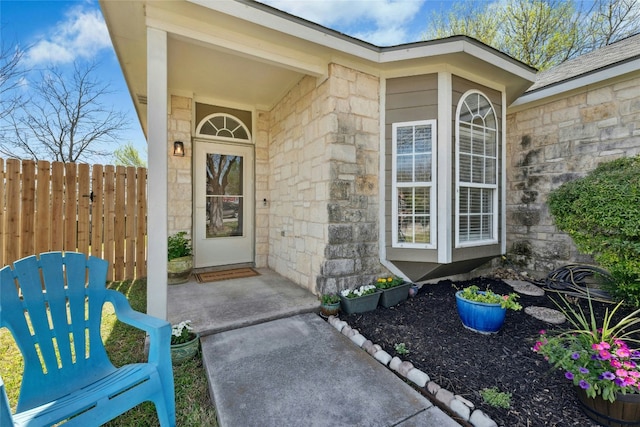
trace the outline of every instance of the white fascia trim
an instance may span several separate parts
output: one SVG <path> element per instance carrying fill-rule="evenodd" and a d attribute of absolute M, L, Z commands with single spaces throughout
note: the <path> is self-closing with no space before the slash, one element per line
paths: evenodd
<path fill-rule="evenodd" d="M 233 0 L 186 0 L 194 4 L 248 21 L 304 40 L 354 55 L 375 62 L 379 62 L 379 52 L 373 47 L 367 47 L 356 44 L 351 41 L 343 39 L 332 34 L 313 28 L 313 24 L 305 25 L 290 19 L 267 12 L 249 4 L 244 3 Z"/>
<path fill-rule="evenodd" d="M 238 53 L 250 58 L 255 58 L 262 62 L 278 65 L 300 73 L 307 74 L 317 77 L 323 76 L 327 74 L 326 63 L 315 56 L 309 54 L 305 59 L 300 52 L 289 52 L 289 55 L 265 50 L 263 45 L 239 42 L 238 38 L 226 37 L 211 34 L 196 30 L 195 25 L 190 27 L 173 23 L 159 17 L 153 16 L 147 16 L 146 21 L 147 27 L 155 28 L 166 32 L 172 34 L 193 40 L 202 44 L 215 46 L 222 51 Z M 153 8 L 148 8 L 148 14 L 151 15 Z"/>
<path fill-rule="evenodd" d="M 513 103 L 509 106 L 510 112 L 516 112 L 511 110 L 512 108 L 525 106 L 527 104 L 542 100 L 551 97 L 557 96 L 570 91 L 586 87 L 592 85 L 630 73 L 637 72 L 640 68 L 640 59 L 636 59 L 625 63 L 585 75 L 577 77 L 561 83 L 553 84 L 542 89 L 527 93 L 520 97 Z"/>
<path fill-rule="evenodd" d="M 489 50 L 476 45 L 466 40 L 457 40 L 455 41 L 443 41 L 440 43 L 432 43 L 415 46 L 410 45 L 405 48 L 391 49 L 384 49 L 380 54 L 380 63 L 386 63 L 437 56 L 459 53 L 464 53 L 496 66 L 510 73 L 535 83 L 536 72 L 533 70 L 528 70 L 504 57 Z"/>
<path fill-rule="evenodd" d="M 452 194 L 452 178 L 451 174 L 452 168 L 452 132 L 451 125 L 446 125 L 452 123 L 452 75 L 449 71 L 438 72 L 438 114 L 437 157 L 437 208 L 437 255 L 438 263 L 444 264 L 452 262 L 452 247 L 451 230 L 455 226 L 451 224 L 452 212 L 451 208 Z"/>

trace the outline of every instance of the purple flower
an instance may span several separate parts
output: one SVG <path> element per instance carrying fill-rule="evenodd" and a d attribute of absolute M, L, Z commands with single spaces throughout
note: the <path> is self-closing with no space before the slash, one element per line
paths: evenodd
<path fill-rule="evenodd" d="M 565 378 L 569 380 L 572 380 L 574 378 L 574 374 L 572 372 L 568 371 L 565 374 Z"/>
<path fill-rule="evenodd" d="M 580 366 L 579 371 L 580 373 L 585 374 L 589 373 L 589 370 L 587 368 L 581 367 Z"/>
<path fill-rule="evenodd" d="M 614 383 L 618 386 L 624 386 L 625 380 L 621 378 L 615 378 Z"/>
<path fill-rule="evenodd" d="M 607 371 L 600 375 L 600 379 L 613 380 L 616 378 L 614 374 L 611 372 Z"/>
<path fill-rule="evenodd" d="M 571 356 L 572 359 L 575 360 L 576 360 L 580 358 L 580 354 L 576 352 L 577 353 L 573 353 Z"/>
<path fill-rule="evenodd" d="M 579 385 L 582 389 L 586 390 L 586 389 L 590 388 L 590 384 L 586 381 L 584 380 L 580 380 Z"/>

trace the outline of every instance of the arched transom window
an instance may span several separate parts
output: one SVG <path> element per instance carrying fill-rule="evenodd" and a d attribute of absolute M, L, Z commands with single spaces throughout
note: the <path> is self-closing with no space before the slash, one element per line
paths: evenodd
<path fill-rule="evenodd" d="M 456 207 L 456 246 L 470 246 L 497 242 L 498 206 L 498 129 L 495 111 L 489 100 L 479 91 L 469 91 L 463 95 L 457 107 L 456 122 L 456 168 L 457 172 L 456 187 L 457 192 Z"/>
<path fill-rule="evenodd" d="M 250 133 L 247 127 L 239 120 L 234 116 L 224 113 L 215 113 L 204 118 L 199 124 L 196 130 L 196 136 L 203 137 L 213 137 L 222 139 L 233 140 L 250 141 Z"/>

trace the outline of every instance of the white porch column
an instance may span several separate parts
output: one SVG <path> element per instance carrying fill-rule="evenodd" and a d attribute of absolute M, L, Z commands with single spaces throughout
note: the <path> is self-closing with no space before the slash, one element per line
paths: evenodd
<path fill-rule="evenodd" d="M 148 237 L 147 288 L 147 314 L 167 320 L 167 243 L 168 199 L 167 186 L 168 144 L 168 106 L 167 73 L 167 32 L 147 27 L 147 94 L 148 182 L 148 214 L 147 233 Z"/>

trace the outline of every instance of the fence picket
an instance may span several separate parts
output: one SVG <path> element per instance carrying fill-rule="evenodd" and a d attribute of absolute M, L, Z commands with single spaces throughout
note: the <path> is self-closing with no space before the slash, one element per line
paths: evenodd
<path fill-rule="evenodd" d="M 93 165 L 91 181 L 91 189 L 93 196 L 93 201 L 91 207 L 91 213 L 92 217 L 91 226 L 91 255 L 98 257 L 103 257 L 103 226 L 104 222 L 103 218 L 104 208 L 103 179 L 104 180 L 103 165 Z M 99 221 L 95 219 L 102 219 Z"/>
<path fill-rule="evenodd" d="M 135 251 L 134 247 L 135 243 L 135 220 L 136 208 L 135 204 L 136 200 L 135 189 L 136 191 L 135 172 L 135 167 L 127 167 L 125 176 L 126 182 L 125 210 L 126 214 L 125 223 L 125 270 L 124 277 L 130 279 L 134 277 L 135 255 Z"/>
<path fill-rule="evenodd" d="M 124 267 L 125 233 L 124 215 L 125 211 L 125 179 L 126 171 L 124 166 L 116 166 L 116 176 L 115 209 L 119 214 L 115 216 L 114 231 L 114 248 L 115 252 L 114 259 L 114 273 L 116 277 L 124 277 Z"/>
<path fill-rule="evenodd" d="M 74 163 L 65 163 L 65 176 L 64 209 L 64 251 L 77 251 L 77 225 L 76 221 L 77 215 L 77 165 Z"/>
<path fill-rule="evenodd" d="M 16 159 L 8 159 L 6 166 L 6 174 L 7 200 L 12 202 L 7 204 L 6 209 L 7 216 L 5 226 L 7 240 L 5 241 L 6 255 L 7 259 L 11 262 L 20 258 L 20 199 L 21 201 L 20 190 L 21 185 L 20 180 L 20 161 Z"/>
<path fill-rule="evenodd" d="M 87 254 L 89 253 L 89 241 L 90 219 L 90 172 L 88 164 L 77 164 L 78 177 L 77 212 L 77 251 Z"/>
<path fill-rule="evenodd" d="M 147 225 L 146 221 L 147 211 L 146 186 L 147 180 L 147 172 L 146 168 L 138 168 L 136 176 L 137 188 L 137 201 L 136 224 L 136 277 L 143 277 L 146 273 L 146 231 Z"/>
<path fill-rule="evenodd" d="M 35 253 L 41 253 L 50 250 L 51 240 L 51 224 L 53 224 L 51 217 L 52 208 L 51 207 L 51 176 L 50 163 L 45 161 L 38 161 L 37 165 L 36 184 L 36 206 L 35 229 Z"/>
<path fill-rule="evenodd" d="M 105 223 L 104 228 L 104 258 L 111 260 L 111 267 L 108 273 L 108 280 L 115 280 L 113 274 L 115 257 L 114 259 L 114 234 L 115 208 L 115 167 L 111 165 L 106 165 L 105 169 L 104 190 L 105 188 L 104 215 L 104 219 Z"/>
<path fill-rule="evenodd" d="M 22 161 L 21 209 L 20 242 L 20 256 L 23 257 L 33 254 L 35 249 L 35 243 L 33 238 L 34 234 L 35 195 L 35 162 L 30 160 Z"/>
<path fill-rule="evenodd" d="M 145 168 L 95 165 L 11 159 L 0 160 L 0 187 L 0 250 L 0 259 L 5 265 L 30 254 L 58 250 L 79 251 L 106 259 L 110 262 L 108 280 L 121 280 L 146 277 L 146 219 L 147 211 L 146 196 L 147 174 Z"/>

